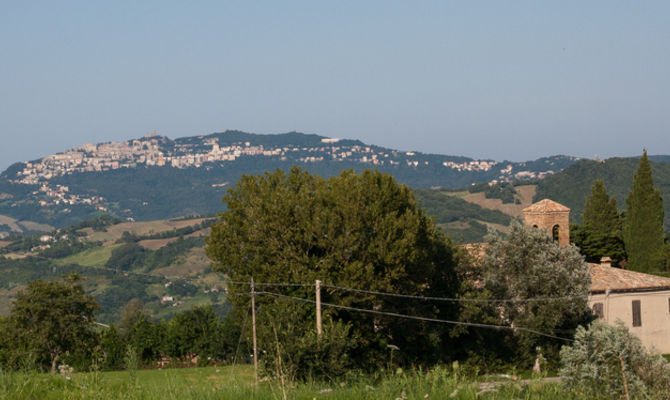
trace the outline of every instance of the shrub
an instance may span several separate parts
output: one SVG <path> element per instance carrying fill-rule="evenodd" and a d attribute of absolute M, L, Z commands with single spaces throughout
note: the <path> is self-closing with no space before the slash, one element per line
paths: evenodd
<path fill-rule="evenodd" d="M 639 339 L 629 332 L 627 328 L 620 323 L 615 327 L 596 320 L 588 328 L 578 327 L 575 336 L 575 343 L 571 346 L 564 346 L 561 351 L 561 361 L 562 367 L 560 371 L 564 383 L 569 389 L 582 393 L 585 397 L 628 398 L 641 398 L 670 399 L 670 365 L 659 355 L 653 354 L 646 350 Z"/>
<path fill-rule="evenodd" d="M 263 344 L 259 356 L 262 367 L 266 375 L 275 376 L 284 375 L 289 381 L 310 379 L 332 381 L 355 371 L 355 367 L 350 355 L 358 344 L 357 339 L 351 331 L 350 325 L 326 318 L 323 325 L 323 334 L 319 337 L 310 318 L 296 318 L 296 316 L 304 316 L 304 310 L 291 303 L 266 304 L 264 313 L 276 315 L 267 322 L 272 325 L 271 331 L 266 331 L 259 338 L 259 342 Z M 295 323 L 299 319 L 303 319 L 301 323 Z"/>

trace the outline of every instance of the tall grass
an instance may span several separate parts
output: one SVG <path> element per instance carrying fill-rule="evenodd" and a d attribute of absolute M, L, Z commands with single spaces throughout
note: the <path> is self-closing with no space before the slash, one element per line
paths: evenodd
<path fill-rule="evenodd" d="M 220 368 L 213 367 L 192 369 L 150 370 L 137 371 L 136 381 L 128 372 L 95 372 L 74 374 L 69 380 L 59 376 L 44 374 L 0 371 L 0 399 L 169 399 L 280 399 L 284 396 L 280 383 L 274 380 L 265 381 L 257 385 L 253 384 L 253 370 L 248 366 L 238 366 L 231 372 L 232 367 Z M 462 376 L 446 368 L 436 368 L 429 371 L 411 371 L 375 377 L 356 377 L 341 382 L 325 383 L 312 382 L 290 385 L 286 389 L 288 398 L 300 400 L 325 399 L 339 400 L 360 399 L 504 399 L 548 399 L 552 400 L 578 398 L 575 394 L 567 392 L 557 384 L 536 382 L 525 385 L 514 383 L 488 388 L 478 381 Z"/>

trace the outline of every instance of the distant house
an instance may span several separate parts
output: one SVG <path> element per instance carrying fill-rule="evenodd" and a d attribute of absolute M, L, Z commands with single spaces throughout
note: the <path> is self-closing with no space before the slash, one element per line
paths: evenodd
<path fill-rule="evenodd" d="M 166 296 L 168 295 L 161 297 L 161 304 L 170 303 L 174 302 L 174 298 L 171 296 Z"/>
<path fill-rule="evenodd" d="M 599 264 L 589 264 L 591 275 L 591 285 L 589 303 L 594 315 L 611 325 L 620 320 L 630 331 L 638 336 L 646 347 L 653 348 L 663 354 L 670 353 L 670 278 L 662 277 L 611 267 L 607 259 Z"/>

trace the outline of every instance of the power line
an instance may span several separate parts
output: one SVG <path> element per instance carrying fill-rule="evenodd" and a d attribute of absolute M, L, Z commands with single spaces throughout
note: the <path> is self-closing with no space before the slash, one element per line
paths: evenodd
<path fill-rule="evenodd" d="M 534 302 L 571 300 L 575 299 L 588 298 L 588 295 L 579 295 L 555 297 L 538 297 L 532 298 L 510 299 L 476 298 L 457 298 L 413 295 L 385 292 L 366 290 L 334 285 L 322 284 L 321 287 L 373 295 L 431 301 L 459 302 L 468 303 L 517 303 Z M 127 277 L 131 275 L 164 280 L 169 282 L 178 281 L 196 282 L 203 278 L 192 278 L 180 276 L 169 276 L 158 274 L 143 273 L 131 271 L 125 271 L 108 267 L 83 265 L 79 264 L 70 264 L 71 267 L 88 269 L 96 271 L 102 271 Z M 269 282 L 260 282 L 255 284 L 256 286 L 267 287 L 314 287 L 315 283 L 291 283 Z M 220 279 L 225 283 L 237 285 L 245 285 L 249 286 L 251 282 L 243 281 L 233 281 L 224 276 Z M 58 266 L 65 269 L 69 266 Z M 46 258 L 42 259 L 51 260 Z"/>
<path fill-rule="evenodd" d="M 573 339 L 553 335 L 530 328 L 488 324 L 459 321 L 455 321 L 426 317 L 402 314 L 391 312 L 358 308 L 329 303 L 320 303 L 323 306 L 351 311 L 388 316 L 415 320 L 471 327 L 495 329 L 501 329 L 526 332 L 550 338 L 573 342 Z M 317 303 L 313 300 L 269 292 L 255 292 L 255 294 L 288 299 L 313 304 Z"/>
<path fill-rule="evenodd" d="M 541 297 L 517 299 L 509 299 L 471 298 L 459 298 L 439 297 L 401 294 L 385 292 L 381 292 L 362 289 L 357 289 L 333 285 L 321 284 L 322 287 L 348 291 L 366 294 L 379 295 L 391 297 L 407 298 L 420 300 L 431 301 L 460 302 L 491 303 L 517 303 L 530 302 L 553 301 L 567 300 L 581 298 L 588 298 L 588 295 L 579 295 L 555 297 Z"/>
<path fill-rule="evenodd" d="M 470 303 L 515 303 L 544 302 L 580 299 L 587 299 L 589 295 L 577 295 L 554 297 L 543 297 L 512 299 L 470 298 L 459 298 L 413 295 L 376 291 L 352 288 L 342 286 L 323 284 L 322 282 L 321 287 L 352 292 L 391 297 L 413 299 L 425 301 L 436 301 Z M 117 274 L 140 276 L 154 279 L 158 278 L 169 282 L 182 280 L 192 282 L 198 281 L 202 278 L 191 278 L 180 276 L 169 276 L 158 274 L 143 273 L 131 271 L 124 271 L 117 269 L 101 266 L 92 266 L 77 264 L 71 264 L 71 266 L 85 268 L 100 271 L 105 271 Z M 256 282 L 255 285 L 262 287 L 315 287 L 315 283 L 295 283 L 273 282 Z M 243 285 L 250 285 L 250 281 L 233 281 L 224 276 L 220 278 L 228 284 Z M 31 257 L 52 261 L 52 259 L 40 256 L 33 256 Z M 67 266 L 61 266 L 61 268 L 67 268 Z"/>
<path fill-rule="evenodd" d="M 316 283 L 283 283 L 261 282 L 254 282 L 254 286 L 277 287 L 314 287 Z M 224 277 L 224 280 L 228 283 L 232 284 L 245 285 L 250 286 L 251 282 L 243 281 L 235 281 L 229 280 Z"/>

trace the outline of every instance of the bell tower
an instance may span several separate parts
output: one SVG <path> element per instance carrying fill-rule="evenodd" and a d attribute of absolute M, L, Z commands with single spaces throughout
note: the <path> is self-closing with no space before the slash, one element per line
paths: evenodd
<path fill-rule="evenodd" d="M 522 212 L 522 216 L 525 224 L 529 226 L 540 228 L 545 230 L 558 242 L 559 246 L 567 246 L 570 244 L 569 229 L 569 219 L 570 209 L 558 203 L 548 199 L 544 199 L 525 208 Z"/>

